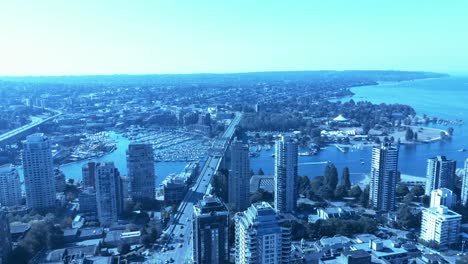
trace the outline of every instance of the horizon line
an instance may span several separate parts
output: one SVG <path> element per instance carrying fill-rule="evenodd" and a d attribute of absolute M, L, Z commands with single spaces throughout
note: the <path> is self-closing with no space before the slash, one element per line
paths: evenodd
<path fill-rule="evenodd" d="M 123 73 L 87 74 L 73 74 L 43 75 L 39 74 L 37 75 L 33 74 L 29 75 L 0 75 L 0 78 L 36 78 L 59 77 L 94 77 L 117 76 L 137 76 L 160 75 L 225 75 L 265 73 L 282 73 L 289 72 L 287 73 L 298 72 L 406 72 L 423 73 L 427 73 L 449 75 L 468 74 L 468 72 L 457 71 L 449 72 L 442 72 L 426 70 L 397 70 L 393 69 L 369 70 L 360 69 L 344 70 L 332 70 L 329 69 L 325 70 L 281 70 L 259 71 L 219 72 L 201 72 L 179 73 Z"/>

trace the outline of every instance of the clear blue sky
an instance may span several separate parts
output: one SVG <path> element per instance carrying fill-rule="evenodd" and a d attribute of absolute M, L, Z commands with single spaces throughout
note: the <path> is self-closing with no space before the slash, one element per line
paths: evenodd
<path fill-rule="evenodd" d="M 37 75 L 173 73 L 299 70 L 388 69 L 403 70 L 426 70 L 444 72 L 468 72 L 468 1 L 460 0 L 443 1 L 439 0 L 395 0 L 391 1 L 363 0 L 256 1 L 150 0 L 119 1 L 115 0 L 49 0 L 39 1 L 5 0 L 0 2 L 0 75 Z"/>

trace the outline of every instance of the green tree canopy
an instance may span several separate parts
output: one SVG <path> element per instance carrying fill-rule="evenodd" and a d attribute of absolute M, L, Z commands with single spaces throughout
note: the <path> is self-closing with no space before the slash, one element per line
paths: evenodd
<path fill-rule="evenodd" d="M 351 186 L 350 175 L 349 169 L 348 167 L 344 167 L 342 173 L 341 181 L 341 185 L 343 185 L 344 186 L 346 190 L 350 190 Z"/>

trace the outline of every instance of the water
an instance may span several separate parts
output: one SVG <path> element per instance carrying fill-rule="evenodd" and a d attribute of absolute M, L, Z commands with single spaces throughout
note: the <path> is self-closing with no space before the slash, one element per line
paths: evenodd
<path fill-rule="evenodd" d="M 346 102 L 351 98 L 355 101 L 369 101 L 376 104 L 385 103 L 398 103 L 410 105 L 415 109 L 418 115 L 425 115 L 451 120 L 460 119 L 464 121 L 464 125 L 451 125 L 454 129 L 454 137 L 448 141 L 441 141 L 429 144 L 401 146 L 399 157 L 399 168 L 402 173 L 417 176 L 424 177 L 426 173 L 426 159 L 438 155 L 444 155 L 457 161 L 457 168 L 463 167 L 464 161 L 468 156 L 468 152 L 460 152 L 459 149 L 468 149 L 468 77 L 448 77 L 446 78 L 432 79 L 395 83 L 387 83 L 376 86 L 367 86 L 352 88 L 354 96 L 341 99 Z M 371 149 L 355 150 L 346 153 L 342 153 L 333 146 L 329 146 L 324 150 L 320 151 L 317 156 L 299 156 L 298 174 L 312 177 L 323 174 L 325 166 L 324 161 L 332 161 L 341 173 L 343 166 L 349 166 L 351 174 L 351 181 L 356 182 L 364 178 L 363 173 L 369 173 L 370 167 Z M 251 166 L 255 173 L 260 167 L 267 174 L 273 174 L 274 159 L 270 156 L 274 151 L 261 150 L 260 157 L 251 159 Z M 429 125 L 427 126 L 446 129 L 447 126 Z M 362 158 L 365 164 L 360 164 Z"/>
<path fill-rule="evenodd" d="M 126 152 L 128 146 L 131 141 L 121 135 L 114 132 L 108 132 L 110 137 L 116 141 L 116 150 L 99 158 L 94 159 L 90 160 L 85 160 L 69 164 L 61 165 L 60 168 L 65 175 L 67 179 L 73 179 L 76 181 L 82 181 L 82 174 L 81 169 L 83 165 L 91 161 L 99 162 L 102 161 L 113 161 L 117 169 L 120 171 L 121 175 L 127 175 Z M 156 186 L 158 186 L 166 176 L 172 173 L 179 173 L 188 164 L 185 162 L 158 162 L 155 164 L 156 182 Z M 21 177 L 23 177 L 23 173 L 22 168 L 19 168 L 19 172 Z"/>
<path fill-rule="evenodd" d="M 458 152 L 460 148 L 468 149 L 468 77 L 448 77 L 446 78 L 432 79 L 395 83 L 387 83 L 376 86 L 366 86 L 353 88 L 354 96 L 342 99 L 343 102 L 352 99 L 356 101 L 369 101 L 373 103 L 398 103 L 411 105 L 416 111 L 419 116 L 424 114 L 450 120 L 463 119 L 466 124 L 458 126 L 453 126 L 455 130 L 453 138 L 449 141 L 442 141 L 433 143 L 407 146 L 400 146 L 399 169 L 404 174 L 424 177 L 426 172 L 426 159 L 438 155 L 445 155 L 450 159 L 455 159 L 458 167 L 463 167 L 463 162 L 468 156 L 468 152 Z M 341 173 L 342 168 L 346 166 L 350 168 L 352 182 L 355 183 L 363 179 L 365 173 L 369 173 L 371 152 L 370 148 L 342 153 L 333 146 L 329 146 L 314 156 L 300 156 L 298 174 L 311 177 L 323 175 L 326 161 L 332 161 Z M 125 152 L 130 141 L 118 134 L 109 131 L 110 136 L 117 141 L 117 149 L 113 152 L 95 160 L 96 161 L 114 161 L 115 165 L 123 175 L 127 175 L 126 157 Z M 251 158 L 251 167 L 256 173 L 260 167 L 267 174 L 273 174 L 274 160 L 271 155 L 274 151 L 263 148 L 259 157 Z M 186 162 L 157 162 L 155 168 L 157 177 L 156 182 L 157 186 L 169 173 L 179 173 L 184 167 Z M 60 166 L 67 178 L 81 180 L 81 166 L 88 160 Z M 429 125 L 433 127 L 441 127 L 436 125 Z"/>

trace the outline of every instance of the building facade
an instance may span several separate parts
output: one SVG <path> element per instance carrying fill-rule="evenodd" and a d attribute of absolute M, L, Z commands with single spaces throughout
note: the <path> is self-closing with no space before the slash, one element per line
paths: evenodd
<path fill-rule="evenodd" d="M 0 206 L 17 206 L 21 204 L 22 194 L 21 196 L 21 191 L 20 178 L 15 166 L 11 164 L 6 164 L 1 166 L 0 167 Z"/>
<path fill-rule="evenodd" d="M 458 241 L 462 216 L 444 206 L 440 206 L 438 207 L 425 208 L 422 212 L 421 231 L 420 238 L 427 242 L 431 241 L 435 241 L 440 247 L 446 247 L 453 244 L 457 243 Z"/>
<path fill-rule="evenodd" d="M 53 164 L 50 141 L 43 133 L 37 133 L 27 137 L 23 142 L 22 161 L 24 173 L 24 179 L 26 195 L 26 202 L 28 207 L 34 209 L 50 209 L 55 207 L 56 196 L 54 172 L 53 171 Z"/>
<path fill-rule="evenodd" d="M 78 195 L 79 205 L 80 206 L 79 211 L 82 213 L 92 213 L 96 214 L 97 212 L 97 202 L 95 189 L 92 187 L 87 187 L 83 189 L 83 191 Z"/>
<path fill-rule="evenodd" d="M 98 217 L 99 221 L 102 226 L 110 226 L 118 221 L 118 217 L 122 211 L 123 207 L 123 202 L 122 185 L 119 172 L 115 167 L 113 162 L 101 162 L 96 164 L 96 198 Z"/>
<path fill-rule="evenodd" d="M 430 207 L 434 207 L 445 206 L 449 208 L 450 208 L 456 205 L 457 198 L 456 194 L 452 191 L 446 188 L 441 188 L 439 189 L 433 190 L 431 193 Z"/>
<path fill-rule="evenodd" d="M 399 145 L 393 146 L 390 144 L 382 144 L 382 145 L 372 147 L 372 154 L 370 179 L 370 183 L 369 204 L 375 209 L 379 211 L 393 211 L 395 207 L 395 199 L 396 185 L 398 173 L 398 161 Z"/>
<path fill-rule="evenodd" d="M 282 225 L 279 215 L 269 204 L 265 202 L 252 204 L 246 211 L 237 214 L 235 217 L 235 228 L 236 232 L 235 245 L 235 263 L 242 264 L 251 264 L 255 263 L 268 264 L 274 264 L 289 263 L 291 255 L 291 229 Z"/>
<path fill-rule="evenodd" d="M 84 187 L 90 187 L 95 188 L 95 171 L 96 163 L 94 162 L 88 162 L 88 163 L 83 165 L 82 168 L 82 182 Z"/>
<path fill-rule="evenodd" d="M 131 143 L 129 146 L 126 154 L 128 171 L 129 189 L 129 194 L 132 199 L 141 199 L 146 198 L 151 199 L 155 199 L 155 169 L 153 148 L 151 144 L 135 143 Z"/>
<path fill-rule="evenodd" d="M 242 141 L 234 140 L 231 145 L 231 163 L 229 175 L 228 189 L 228 202 L 234 211 L 241 211 L 246 210 L 250 203 L 250 167 L 249 150 L 248 145 L 243 144 Z"/>
<path fill-rule="evenodd" d="M 219 198 L 212 196 L 206 196 L 195 205 L 194 204 L 192 245 L 193 247 L 193 262 L 198 264 L 207 263 L 220 264 L 229 262 L 228 234 L 229 224 L 229 213 L 226 207 Z"/>
<path fill-rule="evenodd" d="M 463 174 L 462 176 L 462 180 L 461 197 L 461 202 L 464 206 L 468 205 L 468 157 L 465 161 Z"/>
<path fill-rule="evenodd" d="M 456 167 L 456 160 L 449 160 L 444 156 L 438 156 L 433 158 L 429 158 L 427 161 L 427 167 L 426 182 L 425 195 L 429 196 L 431 195 L 431 191 L 436 189 L 443 188 L 453 189 Z"/>
<path fill-rule="evenodd" d="M 275 210 L 280 213 L 286 213 L 291 212 L 295 209 L 297 194 L 295 184 L 297 176 L 298 148 L 298 144 L 292 140 L 289 136 L 281 136 L 280 140 L 277 141 L 275 147 L 275 152 L 274 185 L 274 198 Z"/>

